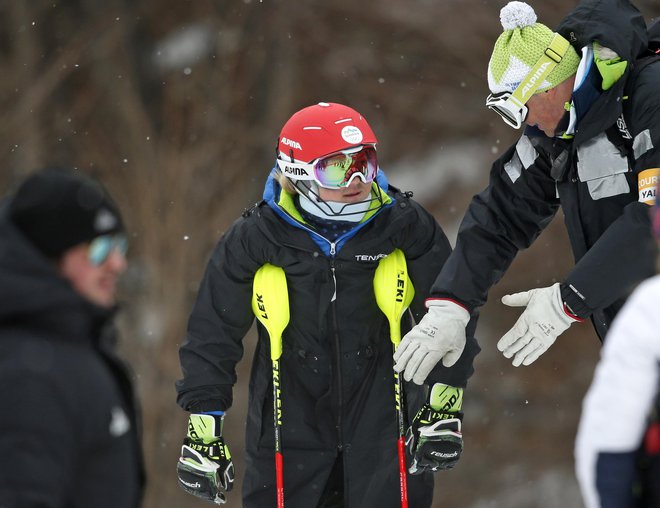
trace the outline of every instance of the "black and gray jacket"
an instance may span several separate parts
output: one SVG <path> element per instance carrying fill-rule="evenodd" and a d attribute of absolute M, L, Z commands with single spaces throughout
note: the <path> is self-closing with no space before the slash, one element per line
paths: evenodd
<path fill-rule="evenodd" d="M 58 275 L 51 263 L 38 253 L 6 218 L 5 207 L 0 203 L 0 401 L 0 507 L 9 508 L 138 508 L 142 496 L 144 477 L 136 406 L 127 367 L 115 354 L 113 329 L 110 322 L 113 312 L 93 306 L 77 294 L 66 280 Z"/>
<path fill-rule="evenodd" d="M 562 283 L 562 295 L 567 305 L 580 317 L 591 316 L 598 334 L 603 338 L 615 314 L 637 283 L 654 273 L 655 245 L 650 236 L 648 206 L 642 203 L 638 178 L 643 171 L 660 166 L 660 59 L 646 56 L 647 40 L 645 23 L 639 12 L 627 2 L 608 0 L 585 0 L 562 22 L 558 30 L 579 50 L 597 40 L 603 46 L 614 50 L 628 64 L 622 77 L 609 89 L 601 93 L 578 123 L 573 139 L 548 138 L 535 129 L 527 128 L 522 137 L 493 164 L 488 187 L 473 198 L 460 228 L 456 247 L 433 287 L 432 294 L 437 297 L 451 297 L 474 309 L 484 304 L 489 290 L 505 273 L 518 251 L 528 248 L 562 207 L 576 265 Z"/>
<path fill-rule="evenodd" d="M 408 195 L 392 190 L 386 196 L 386 205 L 353 230 L 330 243 L 303 223 L 290 194 L 282 191 L 272 176 L 267 182 L 263 202 L 249 210 L 226 232 L 211 256 L 189 321 L 186 340 L 179 351 L 184 378 L 177 383 L 179 405 L 189 411 L 228 410 L 232 403 L 232 388 L 236 381 L 236 366 L 243 354 L 242 341 L 254 320 L 251 309 L 252 282 L 256 270 L 267 262 L 285 269 L 291 317 L 283 336 L 283 351 L 280 368 L 283 428 L 282 439 L 287 506 L 302 507 L 316 506 L 336 457 L 342 451 L 347 506 L 399 506 L 392 349 L 388 322 L 376 303 L 372 285 L 379 259 L 398 248 L 404 252 L 416 294 L 410 309 L 417 320 L 425 313 L 424 301 L 432 283 L 452 248 L 436 221 Z M 252 366 L 247 425 L 247 464 L 245 473 L 243 501 L 246 508 L 275 505 L 271 365 L 267 332 L 258 322 L 258 340 Z M 438 367 L 429 380 L 464 386 L 472 372 L 472 361 L 479 348 L 472 337 L 463 356 L 455 368 Z M 432 475 L 422 475 L 409 479 L 411 496 L 422 506 L 431 506 Z M 409 418 L 424 398 L 418 387 L 407 386 Z M 402 327 L 404 333 L 411 328 L 411 317 L 405 314 Z"/>

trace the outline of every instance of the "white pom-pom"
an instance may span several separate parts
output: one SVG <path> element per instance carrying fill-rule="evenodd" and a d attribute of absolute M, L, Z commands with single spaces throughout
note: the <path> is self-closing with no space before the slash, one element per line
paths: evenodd
<path fill-rule="evenodd" d="M 502 25 L 505 30 L 512 30 L 518 28 L 523 28 L 535 24 L 537 20 L 536 14 L 532 7 L 526 3 L 518 1 L 511 1 L 500 10 L 500 20 Z"/>

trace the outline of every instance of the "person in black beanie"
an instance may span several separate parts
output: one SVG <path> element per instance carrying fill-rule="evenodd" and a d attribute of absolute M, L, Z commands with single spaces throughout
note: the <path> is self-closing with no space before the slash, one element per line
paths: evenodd
<path fill-rule="evenodd" d="M 0 202 L 0 399 L 3 407 L 0 414 L 0 508 L 58 507 L 135 508 L 140 505 L 145 482 L 138 421 L 138 411 L 128 367 L 115 353 L 116 335 L 113 320 L 116 310 L 116 283 L 127 266 L 125 228 L 118 207 L 104 188 L 96 181 L 76 170 L 59 168 L 48 168 L 33 173 L 20 184 L 15 193 Z"/>

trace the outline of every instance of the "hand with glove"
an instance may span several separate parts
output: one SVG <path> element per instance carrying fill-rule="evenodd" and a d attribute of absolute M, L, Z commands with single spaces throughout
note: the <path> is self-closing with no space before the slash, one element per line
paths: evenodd
<path fill-rule="evenodd" d="M 513 307 L 526 307 L 522 314 L 512 328 L 500 339 L 497 346 L 506 358 L 513 358 L 513 366 L 529 365 L 539 358 L 571 324 L 582 320 L 570 313 L 561 298 L 560 283 L 556 283 L 552 286 L 503 296 L 502 301 L 505 305 Z"/>
<path fill-rule="evenodd" d="M 181 455 L 177 464 L 177 473 L 180 484 L 184 490 L 200 498 L 219 504 L 227 503 L 225 493 L 232 490 L 234 479 L 234 469 L 229 450 L 222 436 L 224 414 L 191 414 L 189 419 L 187 436 L 184 441 L 181 451 Z"/>
<path fill-rule="evenodd" d="M 458 361 L 464 349 L 466 341 L 465 329 L 470 319 L 470 314 L 465 308 L 449 300 L 441 299 L 430 299 L 426 301 L 428 311 L 414 328 L 406 334 L 396 349 L 394 356 L 394 370 L 398 372 L 404 372 L 404 379 L 420 385 L 424 384 L 428 375 L 441 359 L 444 367 L 450 367 Z"/>
<path fill-rule="evenodd" d="M 463 389 L 454 387 L 439 383 L 435 383 L 430 391 L 429 401 L 420 408 L 406 434 L 406 444 L 410 465 L 409 474 L 420 474 L 426 471 L 435 471 L 453 468 L 459 460 L 463 447 L 461 428 L 462 413 L 460 411 L 462 404 Z"/>

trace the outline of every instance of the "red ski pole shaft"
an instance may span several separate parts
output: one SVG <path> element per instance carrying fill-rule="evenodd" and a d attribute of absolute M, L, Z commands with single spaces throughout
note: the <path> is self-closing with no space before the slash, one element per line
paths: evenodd
<path fill-rule="evenodd" d="M 284 493 L 283 470 L 283 460 L 281 438 L 282 412 L 280 394 L 280 378 L 279 359 L 272 361 L 273 377 L 273 399 L 274 421 L 275 449 L 276 490 L 277 496 L 277 508 L 284 508 Z"/>
<path fill-rule="evenodd" d="M 399 468 L 401 504 L 402 508 L 408 508 L 407 470 L 405 452 L 405 427 L 402 407 L 403 389 L 403 385 L 399 373 L 394 372 L 395 382 L 395 403 L 398 428 L 398 439 L 397 444 Z"/>

